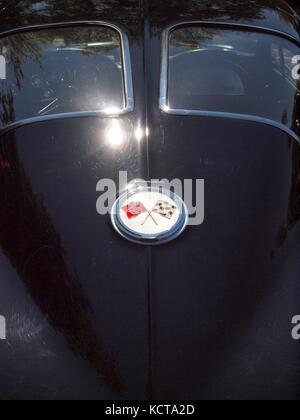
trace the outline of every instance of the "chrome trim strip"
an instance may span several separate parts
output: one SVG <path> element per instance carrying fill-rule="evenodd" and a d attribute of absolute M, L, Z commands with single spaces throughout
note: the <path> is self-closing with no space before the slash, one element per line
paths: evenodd
<path fill-rule="evenodd" d="M 190 21 L 174 25 L 168 28 L 163 32 L 162 39 L 161 75 L 160 84 L 160 92 L 159 107 L 162 112 L 166 114 L 182 116 L 196 116 L 216 118 L 226 118 L 259 123 L 275 127 L 286 133 L 299 143 L 300 143 L 300 138 L 293 130 L 280 123 L 267 118 L 245 114 L 239 114 L 224 112 L 202 111 L 198 110 L 176 109 L 171 109 L 168 104 L 168 75 L 169 53 L 169 37 L 171 32 L 182 27 L 194 25 L 198 25 L 231 28 L 243 30 L 248 30 L 256 32 L 263 32 L 286 38 L 300 46 L 300 40 L 295 39 L 294 37 L 276 30 L 255 26 L 251 26 L 244 24 L 221 22 Z"/>
<path fill-rule="evenodd" d="M 171 109 L 167 111 L 163 111 L 171 115 L 192 116 L 198 116 L 214 118 L 219 118 L 232 119 L 244 121 L 253 122 L 259 123 L 277 128 L 284 132 L 295 140 L 300 144 L 300 139 L 295 132 L 287 127 L 280 123 L 266 118 L 244 114 L 240 114 L 221 112 L 199 111 L 180 110 L 182 109 L 174 110 Z"/>
<path fill-rule="evenodd" d="M 44 116 L 28 118 L 29 119 L 20 120 L 10 124 L 0 129 L 0 136 L 10 131 L 21 127 L 38 123 L 42 122 L 64 120 L 68 119 L 81 118 L 91 118 L 95 117 L 102 118 L 100 117 L 111 118 L 115 118 L 121 115 L 125 114 L 130 111 L 125 110 L 125 109 L 121 112 L 113 114 L 108 114 L 104 112 L 99 111 L 89 112 L 75 112 L 56 114 Z"/>
<path fill-rule="evenodd" d="M 134 110 L 134 98 L 132 73 L 129 41 L 125 32 L 115 25 L 107 22 L 99 21 L 75 21 L 73 22 L 68 22 L 38 25 L 34 25 L 18 28 L 0 33 L 0 39 L 12 35 L 19 33 L 37 31 L 58 28 L 64 28 L 85 26 L 100 26 L 109 28 L 114 30 L 119 34 L 121 43 L 121 50 L 123 62 L 124 103 L 124 107 L 116 112 L 99 111 L 77 112 L 65 113 L 34 117 L 17 121 L 6 126 L 0 129 L 0 135 L 18 127 L 39 122 L 74 118 L 93 117 L 115 117 L 129 113 Z"/>
<path fill-rule="evenodd" d="M 197 20 L 195 21 L 187 21 L 175 24 L 168 27 L 164 32 L 164 33 L 168 32 L 169 33 L 178 28 L 187 26 L 196 25 L 208 26 L 221 27 L 230 29 L 230 28 L 242 30 L 250 32 L 260 32 L 267 33 L 282 37 L 287 39 L 295 43 L 300 47 L 300 34 L 298 39 L 292 35 L 285 32 L 279 30 L 261 26 L 257 25 L 253 25 L 240 23 L 231 22 L 213 21 L 202 21 Z"/>

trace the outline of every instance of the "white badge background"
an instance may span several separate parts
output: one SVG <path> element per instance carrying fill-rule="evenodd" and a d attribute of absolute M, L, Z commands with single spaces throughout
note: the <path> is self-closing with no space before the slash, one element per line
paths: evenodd
<path fill-rule="evenodd" d="M 157 192 L 138 192 L 125 201 L 121 206 L 120 211 L 120 217 L 124 225 L 128 228 L 139 234 L 148 235 L 155 235 L 167 232 L 175 226 L 180 216 L 180 211 L 176 203 L 167 195 Z M 153 219 L 149 216 L 145 224 L 142 225 L 149 213 L 144 213 L 129 220 L 126 213 L 122 208 L 127 205 L 133 202 L 141 202 L 150 213 L 152 211 L 159 199 L 165 201 L 171 205 L 175 205 L 177 209 L 170 220 L 154 212 L 153 211 L 152 216 L 156 221 L 158 225 L 154 223 Z"/>

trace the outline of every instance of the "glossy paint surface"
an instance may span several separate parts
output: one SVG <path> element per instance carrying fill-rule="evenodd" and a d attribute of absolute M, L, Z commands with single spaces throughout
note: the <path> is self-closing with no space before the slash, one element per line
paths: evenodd
<path fill-rule="evenodd" d="M 0 342 L 0 398 L 104 399 L 109 398 L 234 399 L 262 398 L 295 399 L 299 398 L 300 358 L 299 344 L 291 339 L 291 318 L 299 312 L 300 242 L 300 159 L 298 143 L 278 129 L 257 123 L 220 119 L 166 115 L 159 110 L 159 92 L 161 36 L 166 27 L 187 20 L 224 20 L 274 28 L 299 38 L 295 23 L 284 2 L 254 2 L 253 8 L 245 8 L 245 1 L 209 2 L 182 1 L 158 2 L 119 1 L 74 3 L 47 0 L 42 2 L 3 3 L 0 19 L 3 31 L 34 24 L 81 20 L 106 20 L 124 28 L 130 42 L 135 98 L 134 112 L 115 118 L 92 118 L 43 122 L 19 128 L 0 136 L 0 314 L 7 317 L 8 339 Z M 127 242 L 112 229 L 109 216 L 99 216 L 96 211 L 96 183 L 103 178 L 118 180 L 119 170 L 129 173 L 129 181 L 138 178 L 205 179 L 205 222 L 199 226 L 192 226 L 174 242 L 152 250 Z M 111 143 L 106 131 L 112 122 L 123 132 L 123 142 Z M 136 130 L 142 127 L 149 135 L 136 136 Z"/>

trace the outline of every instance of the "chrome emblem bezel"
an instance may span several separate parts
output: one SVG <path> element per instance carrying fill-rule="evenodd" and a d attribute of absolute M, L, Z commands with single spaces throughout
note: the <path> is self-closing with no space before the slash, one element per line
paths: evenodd
<path fill-rule="evenodd" d="M 132 242 L 143 245 L 151 245 L 151 246 L 164 244 L 173 241 L 181 235 L 187 227 L 189 216 L 187 207 L 182 199 L 175 193 L 160 186 L 147 185 L 147 186 L 137 185 L 127 190 L 122 194 L 119 197 L 114 204 L 111 213 L 111 220 L 114 228 L 122 237 Z M 156 233 L 152 232 L 148 234 L 141 233 L 129 227 L 129 222 L 127 225 L 122 219 L 121 214 L 124 204 L 138 194 L 152 194 L 154 193 L 159 194 L 162 198 L 162 199 L 167 197 L 175 203 L 179 212 L 178 220 L 173 225 L 170 218 L 170 228 L 163 231 L 164 232 Z M 152 209 L 147 209 L 148 217 L 151 217 Z M 156 213 L 156 217 L 163 217 Z"/>

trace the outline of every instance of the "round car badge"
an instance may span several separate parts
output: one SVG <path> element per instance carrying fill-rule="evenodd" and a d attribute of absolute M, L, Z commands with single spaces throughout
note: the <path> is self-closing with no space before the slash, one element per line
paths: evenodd
<path fill-rule="evenodd" d="M 113 225 L 119 234 L 128 240 L 137 243 L 147 245 L 157 245 L 169 242 L 175 239 L 185 230 L 188 220 L 188 211 L 186 205 L 179 196 L 174 193 L 159 186 L 155 187 L 150 185 L 136 185 L 121 195 L 115 203 L 112 209 L 111 217 Z"/>

